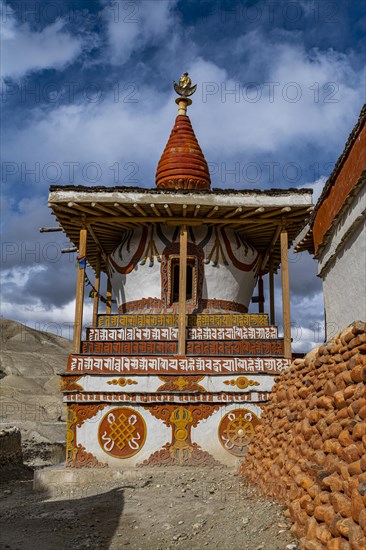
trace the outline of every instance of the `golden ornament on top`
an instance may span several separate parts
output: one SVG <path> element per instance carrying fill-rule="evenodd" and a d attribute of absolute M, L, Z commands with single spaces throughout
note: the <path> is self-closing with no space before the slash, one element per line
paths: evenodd
<path fill-rule="evenodd" d="M 174 88 L 177 94 L 183 97 L 188 97 L 192 95 L 196 91 L 197 85 L 192 86 L 192 82 L 187 72 L 185 72 L 180 79 L 178 83 L 174 82 Z"/>

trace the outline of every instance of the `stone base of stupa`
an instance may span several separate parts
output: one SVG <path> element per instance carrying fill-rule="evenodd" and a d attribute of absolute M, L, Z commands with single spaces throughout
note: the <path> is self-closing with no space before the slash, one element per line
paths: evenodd
<path fill-rule="evenodd" d="M 82 343 L 82 353 L 70 355 L 67 371 L 62 378 L 64 400 L 67 405 L 67 465 L 77 469 L 85 467 L 95 469 L 164 466 L 220 466 L 237 467 L 245 454 L 273 385 L 275 377 L 291 363 L 283 357 L 283 341 L 278 338 L 277 328 L 268 326 L 268 316 L 264 314 L 231 314 L 221 313 L 212 315 L 196 314 L 188 316 L 188 336 L 186 356 L 175 356 L 176 345 L 174 329 L 178 316 L 166 314 L 143 316 L 144 327 L 138 315 L 99 315 L 98 327 L 87 330 L 88 340 Z M 128 323 L 131 330 L 126 341 Z"/>

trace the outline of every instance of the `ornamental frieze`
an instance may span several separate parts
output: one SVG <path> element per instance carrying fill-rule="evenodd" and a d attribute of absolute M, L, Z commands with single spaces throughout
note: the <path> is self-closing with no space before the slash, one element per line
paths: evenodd
<path fill-rule="evenodd" d="M 223 392 L 217 393 L 193 393 L 189 394 L 181 393 L 157 393 L 153 394 L 129 393 L 105 393 L 101 392 L 73 394 L 66 394 L 64 397 L 64 402 L 69 404 L 73 403 L 77 404 L 84 403 L 129 403 L 134 404 L 157 403 L 185 403 L 189 402 L 198 404 L 203 403 L 231 403 L 250 402 L 255 403 L 268 401 L 271 392 L 252 392 L 243 393 L 227 393 Z"/>
<path fill-rule="evenodd" d="M 174 327 L 152 328 L 146 328 L 132 327 L 130 328 L 89 328 L 86 332 L 86 339 L 89 341 L 135 341 L 150 340 L 169 341 L 178 339 L 178 328 Z M 187 340 L 233 340 L 237 339 L 241 340 L 254 339 L 278 339 L 278 328 L 274 326 L 262 327 L 236 327 L 225 327 L 221 328 L 215 327 L 195 327 L 187 329 Z"/>
<path fill-rule="evenodd" d="M 79 392 L 71 390 L 65 389 L 64 393 L 103 393 L 107 392 L 114 393 L 138 393 L 183 392 L 187 393 L 198 392 L 208 392 L 212 393 L 223 392 L 238 392 L 255 390 L 256 391 L 271 391 L 274 383 L 275 374 L 250 374 L 237 376 L 219 375 L 142 375 L 127 377 L 113 377 L 105 375 L 91 374 L 81 375 L 83 387 Z M 66 380 L 73 377 L 65 374 L 62 378 Z M 66 382 L 64 387 L 68 388 Z"/>
<path fill-rule="evenodd" d="M 283 356 L 284 352 L 284 347 L 283 340 L 279 340 L 223 341 L 187 341 L 186 346 L 186 354 L 198 356 L 207 355 L 207 356 L 236 355 L 243 356 L 247 355 L 264 356 Z M 83 354 L 100 355 L 176 355 L 178 350 L 178 343 L 175 341 L 146 341 L 124 342 L 95 342 L 83 341 L 81 351 Z"/>
<path fill-rule="evenodd" d="M 236 326 L 241 327 L 259 327 L 268 326 L 268 314 L 229 314 L 191 314 L 186 316 L 186 326 L 191 327 L 232 327 Z M 98 327 L 171 327 L 178 326 L 178 314 L 136 314 L 126 315 L 122 314 L 116 315 L 98 315 Z"/>
<path fill-rule="evenodd" d="M 226 357 L 222 358 L 196 357 L 165 357 L 153 356 L 134 357 L 112 356 L 94 356 L 70 355 L 68 360 L 67 373 L 99 373 L 160 374 L 209 374 L 242 373 L 264 373 L 277 374 L 289 367 L 291 363 L 291 359 L 272 357 Z"/>
<path fill-rule="evenodd" d="M 172 391 L 193 392 L 191 391 L 205 392 L 207 391 L 203 386 L 198 383 L 202 381 L 206 377 L 202 376 L 160 376 L 159 379 L 165 383 L 158 387 L 156 391 Z"/>

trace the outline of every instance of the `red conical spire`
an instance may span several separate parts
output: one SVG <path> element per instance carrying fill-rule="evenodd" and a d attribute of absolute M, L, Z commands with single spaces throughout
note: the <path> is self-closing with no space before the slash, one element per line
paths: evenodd
<path fill-rule="evenodd" d="M 156 187 L 163 189 L 185 189 L 210 190 L 210 176 L 206 160 L 199 145 L 191 124 L 190 120 L 186 113 L 187 106 L 191 104 L 190 98 L 180 97 L 175 101 L 179 106 L 178 115 L 166 146 L 158 164 L 156 175 Z"/>
<path fill-rule="evenodd" d="M 194 133 L 189 117 L 185 115 L 178 115 L 168 141 L 158 165 L 156 175 L 156 185 L 159 188 L 172 189 L 210 189 L 210 176 L 207 163 Z"/>

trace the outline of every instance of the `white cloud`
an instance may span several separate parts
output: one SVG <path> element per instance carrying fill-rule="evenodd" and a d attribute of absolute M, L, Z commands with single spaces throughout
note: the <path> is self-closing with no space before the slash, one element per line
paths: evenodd
<path fill-rule="evenodd" d="M 170 0 L 158 1 L 144 0 L 140 2 L 121 1 L 116 3 L 108 4 L 104 11 L 104 16 L 107 23 L 107 31 L 109 47 L 108 58 L 108 62 L 114 64 L 122 64 L 129 60 L 132 53 L 148 45 L 157 45 L 164 37 L 172 27 L 175 21 L 174 10 L 178 0 Z"/>
<path fill-rule="evenodd" d="M 41 272 L 46 270 L 45 266 L 39 265 L 23 268 L 20 267 L 2 270 L 0 273 L 0 285 L 8 284 L 12 284 L 19 289 L 25 286 L 25 285 L 33 274 L 37 274 Z"/>
<path fill-rule="evenodd" d="M 65 22 L 60 18 L 40 31 L 32 31 L 28 23 L 21 24 L 17 21 L 11 8 L 2 4 L 0 15 L 2 19 L 1 32 L 1 46 L 2 50 L 1 77 L 6 78 L 19 79 L 32 72 L 51 68 L 62 69 L 76 58 L 82 50 L 82 41 L 64 30 Z"/>
<path fill-rule="evenodd" d="M 44 332 L 50 332 L 71 340 L 73 338 L 73 334 L 75 307 L 75 299 L 61 307 L 50 309 L 45 308 L 41 302 L 19 308 L 15 316 L 14 305 L 9 302 L 2 302 L 1 315 L 7 319 L 13 319 L 24 324 L 29 327 Z M 84 303 L 83 326 L 85 327 L 91 325 L 92 313 L 93 305 L 87 301 Z"/>
<path fill-rule="evenodd" d="M 252 103 L 243 99 L 243 83 L 234 81 L 225 70 L 210 61 L 198 57 L 187 69 L 199 85 L 189 112 L 198 139 L 209 162 L 224 163 L 236 158 L 241 161 L 244 155 L 265 160 L 281 153 L 287 155 L 287 159 L 297 163 L 296 151 L 318 147 L 322 153 L 331 151 L 334 160 L 334 150 L 341 152 L 346 137 L 356 118 L 358 109 L 362 102 L 361 93 L 355 84 L 362 76 L 354 72 L 349 79 L 350 70 L 345 58 L 333 54 L 316 52 L 314 61 L 309 59 L 301 47 L 281 46 L 269 69 L 268 81 L 280 83 L 274 89 L 274 101 L 270 102 L 268 86 L 262 88 L 260 101 Z M 148 84 L 137 89 L 133 97 L 138 102 L 131 102 L 123 90 L 125 83 L 120 81 L 120 93 L 116 100 L 115 91 L 104 93 L 96 103 L 83 103 L 57 106 L 52 110 L 34 109 L 33 115 L 22 129 L 14 129 L 4 146 L 3 157 L 7 161 L 22 161 L 31 168 L 40 163 L 39 182 L 65 184 L 69 183 L 110 185 L 115 184 L 137 184 L 149 187 L 154 184 L 155 170 L 172 127 L 176 113 L 173 90 L 169 95 L 159 92 Z M 314 91 L 308 88 L 319 81 L 320 94 L 324 85 L 333 80 L 338 81 L 337 103 L 314 102 Z M 282 93 L 289 82 L 296 82 L 303 96 L 296 104 L 285 100 Z M 91 161 L 100 165 L 99 177 L 92 169 L 87 173 L 81 169 Z M 68 162 L 76 162 L 74 182 L 69 177 Z M 225 95 L 225 90 L 233 90 L 237 84 L 239 90 L 238 103 L 233 95 Z M 118 163 L 120 171 L 119 178 L 115 179 L 114 163 Z M 213 177 L 213 184 L 219 187 L 223 183 Z M 26 181 L 37 183 L 35 176 L 29 176 Z M 59 168 L 48 167 L 48 163 L 57 163 Z M 296 92 L 295 88 L 286 88 L 289 94 Z M 20 162 L 16 168 L 21 176 Z"/>
<path fill-rule="evenodd" d="M 313 195 L 312 197 L 314 205 L 315 205 L 322 191 L 327 180 L 326 176 L 322 176 L 314 182 L 308 183 L 300 187 L 302 187 L 309 188 L 313 190 Z"/>
<path fill-rule="evenodd" d="M 362 71 L 357 72 L 352 70 L 346 56 L 330 51 L 325 52 L 315 51 L 310 59 L 303 47 L 286 44 L 275 46 L 264 38 L 257 52 L 253 49 L 252 63 L 264 56 L 267 60 L 266 76 L 264 81 L 258 81 L 248 88 L 248 82 L 232 79 L 226 71 L 203 59 L 198 59 L 192 64 L 191 72 L 202 80 L 200 112 L 198 118 L 202 134 L 202 147 L 213 147 L 223 156 L 232 155 L 238 151 L 274 153 L 281 148 L 287 147 L 292 148 L 293 144 L 308 143 L 329 150 L 339 145 L 339 139 L 344 140 L 345 133 L 352 125 L 363 102 L 362 87 Z M 236 95 L 229 92 L 236 89 Z"/>

